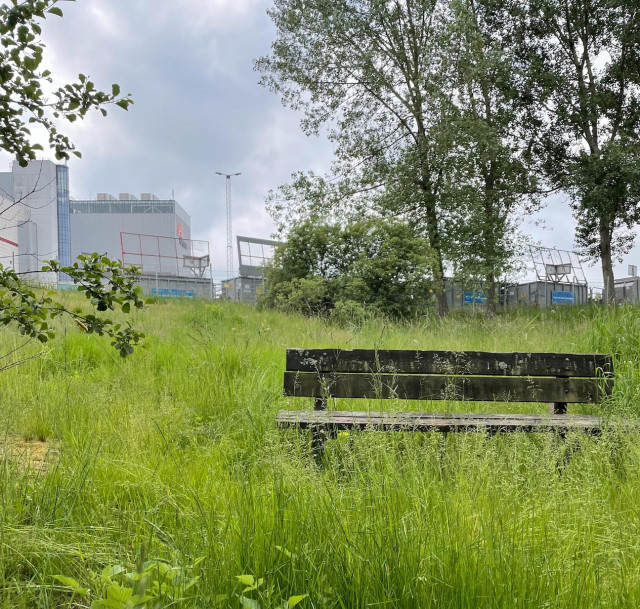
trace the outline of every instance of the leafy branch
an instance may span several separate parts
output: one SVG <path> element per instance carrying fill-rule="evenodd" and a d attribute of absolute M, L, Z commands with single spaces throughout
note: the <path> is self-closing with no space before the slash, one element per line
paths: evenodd
<path fill-rule="evenodd" d="M 50 146 L 55 152 L 56 160 L 68 160 L 71 154 L 80 157 L 80 153 L 66 135 L 59 131 L 54 119 L 64 119 L 71 122 L 84 118 L 91 109 L 99 110 L 103 116 L 107 115 L 106 105 L 116 105 L 125 110 L 134 102 L 129 95 L 122 96 L 119 85 L 113 84 L 110 92 L 99 91 L 88 76 L 80 74 L 77 82 L 66 84 L 54 90 L 51 98 L 47 97 L 43 88 L 43 83 L 54 84 L 50 71 L 42 68 L 44 46 L 40 39 L 42 29 L 39 21 L 52 16 L 62 17 L 63 13 L 59 6 L 59 0 L 11 0 L 10 3 L 0 5 L 0 148 L 14 155 L 22 166 L 35 159 L 37 152 L 43 150 L 42 145 L 30 142 L 31 136 L 30 124 L 40 125 L 47 132 Z"/>
<path fill-rule="evenodd" d="M 17 272 L 0 266 L 0 324 L 16 326 L 22 335 L 45 343 L 55 337 L 54 319 L 61 316 L 71 317 L 85 333 L 109 337 L 114 348 L 124 357 L 133 353 L 134 347 L 142 342 L 145 335 L 132 327 L 130 323 L 120 324 L 99 313 L 119 309 L 126 314 L 131 312 L 131 308 L 142 309 L 144 305 L 140 288 L 135 282 L 139 272 L 133 267 L 124 267 L 122 263 L 94 253 L 80 256 L 71 266 L 62 266 L 56 261 L 48 261 L 41 271 L 64 274 L 78 286 L 77 290 L 85 295 L 97 313 L 83 313 L 78 310 L 71 310 L 53 298 L 53 293 L 41 292 L 26 285 Z"/>

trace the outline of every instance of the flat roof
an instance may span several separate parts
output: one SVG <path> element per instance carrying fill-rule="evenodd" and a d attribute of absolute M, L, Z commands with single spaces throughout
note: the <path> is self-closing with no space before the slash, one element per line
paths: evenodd
<path fill-rule="evenodd" d="M 190 220 L 189 214 L 174 200 L 70 200 L 70 213 L 75 214 L 104 214 L 127 213 L 151 214 L 164 213 L 176 213 L 182 217 Z"/>

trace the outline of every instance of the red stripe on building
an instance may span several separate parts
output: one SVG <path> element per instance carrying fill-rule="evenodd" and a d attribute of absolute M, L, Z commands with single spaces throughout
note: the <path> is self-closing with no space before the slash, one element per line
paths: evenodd
<path fill-rule="evenodd" d="M 0 241 L 8 244 L 15 247 L 18 247 L 18 243 L 11 241 L 2 237 L 0 237 Z"/>

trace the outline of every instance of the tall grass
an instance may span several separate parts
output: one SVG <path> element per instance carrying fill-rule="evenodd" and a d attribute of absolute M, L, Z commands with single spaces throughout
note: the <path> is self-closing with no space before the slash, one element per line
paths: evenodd
<path fill-rule="evenodd" d="M 4 440 L 0 473 L 0 601 L 4 607 L 83 607 L 107 594 L 100 573 L 116 564 L 131 572 L 143 569 L 143 559 L 161 559 L 195 583 L 166 588 L 159 606 L 200 607 L 282 606 L 290 596 L 308 594 L 298 607 L 636 607 L 640 599 L 640 444 L 636 435 L 611 433 L 595 440 L 576 433 L 564 441 L 550 434 L 518 434 L 486 438 L 479 434 L 343 434 L 329 443 L 322 468 L 312 462 L 304 434 L 274 428 L 275 413 L 281 408 L 310 408 L 308 402 L 281 397 L 284 348 L 318 346 L 525 351 L 610 351 L 616 356 L 616 394 L 606 409 L 634 417 L 638 409 L 640 317 L 635 309 L 612 311 L 596 309 L 518 310 L 488 321 L 480 316 L 420 319 L 400 325 L 371 319 L 360 327 L 338 327 L 323 321 L 229 305 L 171 301 L 149 307 L 134 320 L 150 337 L 148 348 L 123 361 L 98 339 L 70 328 L 46 355 L 2 374 L 0 431 Z M 53 449 L 44 468 L 31 467 L 24 454 L 8 448 L 19 439 L 44 439 Z M 245 592 L 238 574 L 265 578 L 260 587 Z M 55 578 L 59 574 L 90 590 L 83 596 Z M 5 353 L 16 339 L 6 330 L 0 336 Z M 484 405 L 485 410 L 521 409 L 521 405 Z M 600 412 L 602 408 L 582 406 L 572 412 Z M 469 405 L 450 403 L 446 409 L 469 409 Z M 420 408 L 443 409 L 443 405 L 423 403 Z M 391 402 L 389 408 L 407 408 L 407 404 Z M 113 580 L 126 588 L 124 575 Z"/>

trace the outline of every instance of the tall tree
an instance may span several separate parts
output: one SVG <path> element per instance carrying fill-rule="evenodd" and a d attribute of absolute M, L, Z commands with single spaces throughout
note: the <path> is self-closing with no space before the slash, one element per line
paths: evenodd
<path fill-rule="evenodd" d="M 518 102 L 518 67 L 512 49 L 504 44 L 505 36 L 491 9 L 480 0 L 453 0 L 450 5 L 452 11 L 449 53 L 455 60 L 454 78 L 459 119 L 456 124 L 458 151 L 453 180 L 456 185 L 456 207 L 452 219 L 457 226 L 458 251 L 452 256 L 459 274 L 483 280 L 487 297 L 487 308 L 490 313 L 496 313 L 496 280 L 508 273 L 519 252 L 514 237 L 516 226 L 514 214 L 529 211 L 536 202 L 537 182 L 522 127 L 525 116 Z"/>
<path fill-rule="evenodd" d="M 330 203 L 338 201 L 342 209 L 348 206 L 393 201 L 396 215 L 409 218 L 423 230 L 433 255 L 432 273 L 439 314 L 447 313 L 447 305 L 444 293 L 445 256 L 447 235 L 442 232 L 449 203 L 446 192 L 453 160 L 449 124 L 455 111 L 449 80 L 447 58 L 442 53 L 441 37 L 444 33 L 445 7 L 437 0 L 277 0 L 269 12 L 278 32 L 270 56 L 259 59 L 255 66 L 263 75 L 262 82 L 281 95 L 284 103 L 304 111 L 303 129 L 309 134 L 317 134 L 327 123 L 336 154 L 335 179 L 329 180 L 302 175 L 280 194 L 275 211 L 284 212 L 299 204 L 308 207 L 327 205 L 335 212 Z"/>
<path fill-rule="evenodd" d="M 628 251 L 633 239 L 631 231 L 640 218 L 640 47 L 637 40 L 640 27 L 640 3 L 636 0 L 530 0 L 524 3 L 511 3 L 512 27 L 522 51 L 521 59 L 529 71 L 529 80 L 523 83 L 524 97 L 537 121 L 535 129 L 541 136 L 537 150 L 544 159 L 547 176 L 552 183 L 568 192 L 577 222 L 576 242 L 588 257 L 601 263 L 606 299 L 615 303 L 613 260 Z"/>

